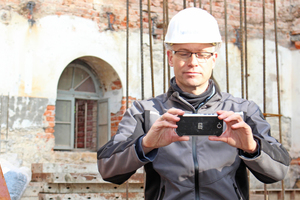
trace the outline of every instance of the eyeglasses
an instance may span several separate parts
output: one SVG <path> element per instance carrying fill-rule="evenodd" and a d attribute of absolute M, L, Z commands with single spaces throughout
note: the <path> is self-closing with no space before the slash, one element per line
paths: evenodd
<path fill-rule="evenodd" d="M 191 54 L 195 54 L 196 57 L 199 63 L 203 63 L 207 62 L 208 59 L 212 56 L 213 56 L 214 53 L 210 52 L 196 52 L 194 53 L 186 51 L 172 51 L 172 53 L 177 55 L 177 56 L 183 60 L 187 60 L 193 55 Z"/>

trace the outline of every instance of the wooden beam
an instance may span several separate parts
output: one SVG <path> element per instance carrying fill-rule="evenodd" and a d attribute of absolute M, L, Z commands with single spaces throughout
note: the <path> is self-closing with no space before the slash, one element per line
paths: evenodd
<path fill-rule="evenodd" d="M 10 195 L 8 191 L 6 183 L 2 170 L 1 165 L 0 164 L 0 200 L 11 200 Z"/>

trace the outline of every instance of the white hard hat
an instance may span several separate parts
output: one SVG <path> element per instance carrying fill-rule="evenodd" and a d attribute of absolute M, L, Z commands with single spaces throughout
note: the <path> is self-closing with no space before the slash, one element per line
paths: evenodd
<path fill-rule="evenodd" d="M 205 10 L 198 8 L 193 7 L 182 10 L 175 15 L 170 21 L 164 42 L 172 44 L 175 43 L 221 43 L 222 40 L 217 22 L 215 18 Z"/>

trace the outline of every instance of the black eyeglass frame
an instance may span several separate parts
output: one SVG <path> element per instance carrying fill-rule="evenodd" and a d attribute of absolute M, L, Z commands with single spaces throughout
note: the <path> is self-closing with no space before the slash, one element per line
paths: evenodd
<path fill-rule="evenodd" d="M 196 52 L 192 53 L 194 52 L 184 51 L 177 51 L 171 50 L 173 54 L 175 54 L 179 52 L 180 53 L 181 52 L 185 52 L 189 54 L 188 58 L 189 57 L 193 56 L 191 55 L 194 54 L 195 54 L 196 58 L 200 57 L 197 55 L 200 54 L 200 53 L 203 54 L 208 54 L 206 55 L 210 54 L 210 56 L 213 56 L 215 52 Z M 207 59 L 209 59 L 208 57 Z"/>

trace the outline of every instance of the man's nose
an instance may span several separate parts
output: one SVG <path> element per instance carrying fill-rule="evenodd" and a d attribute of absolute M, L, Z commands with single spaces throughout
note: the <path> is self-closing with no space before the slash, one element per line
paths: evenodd
<path fill-rule="evenodd" d="M 188 61 L 190 65 L 194 66 L 198 66 L 199 64 L 198 59 L 195 54 L 192 54 L 189 59 Z"/>

